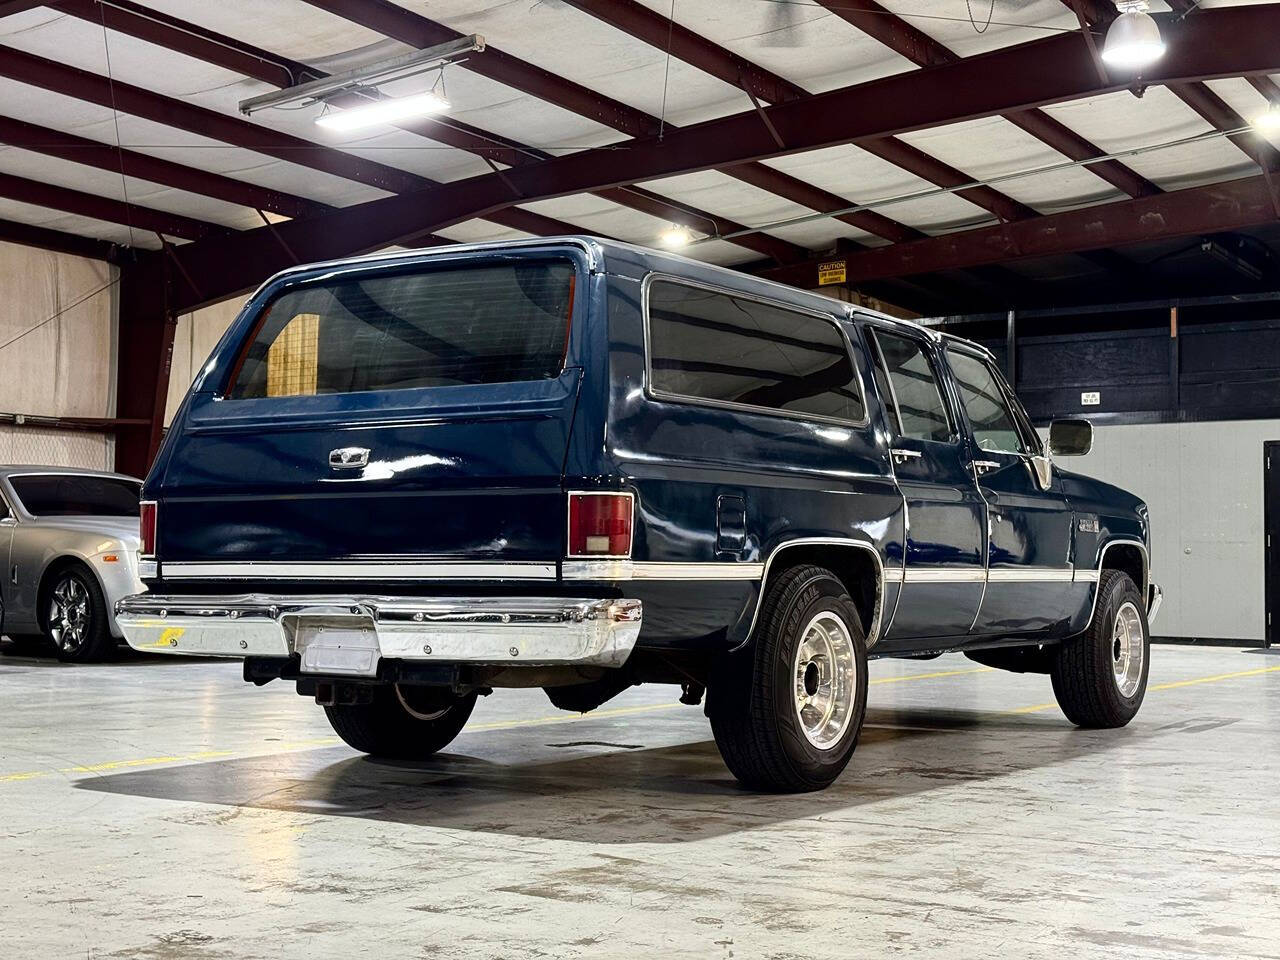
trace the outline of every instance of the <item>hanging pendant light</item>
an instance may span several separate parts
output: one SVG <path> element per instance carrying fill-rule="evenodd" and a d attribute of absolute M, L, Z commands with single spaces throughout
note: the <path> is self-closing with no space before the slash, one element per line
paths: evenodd
<path fill-rule="evenodd" d="M 1116 5 L 1120 13 L 1108 29 L 1101 56 L 1104 62 L 1119 69 L 1137 70 L 1158 60 L 1165 52 L 1166 48 L 1157 23 L 1147 12 L 1148 6 L 1146 0 L 1119 0 Z"/>

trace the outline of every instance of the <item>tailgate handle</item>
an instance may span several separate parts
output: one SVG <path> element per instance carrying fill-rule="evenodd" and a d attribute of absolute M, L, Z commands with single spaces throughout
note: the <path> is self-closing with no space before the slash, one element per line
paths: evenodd
<path fill-rule="evenodd" d="M 367 466 L 370 452 L 369 448 L 353 447 L 345 447 L 331 450 L 329 454 L 329 466 L 334 469 L 358 469 Z"/>

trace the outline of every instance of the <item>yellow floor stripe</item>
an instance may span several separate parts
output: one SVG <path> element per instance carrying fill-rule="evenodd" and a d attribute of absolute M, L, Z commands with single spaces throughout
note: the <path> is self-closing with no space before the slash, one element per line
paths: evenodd
<path fill-rule="evenodd" d="M 1148 692 L 1168 690 L 1201 684 L 1254 676 L 1280 671 L 1280 666 L 1271 666 L 1179 681 L 1170 682 L 1148 686 Z M 1059 705 L 1056 701 L 1018 708 L 1004 712 L 1008 714 L 1029 714 L 1056 707 Z"/>
<path fill-rule="evenodd" d="M 17 782 L 58 774 L 98 773 L 115 770 L 215 759 L 237 756 L 237 752 L 228 750 L 209 750 L 180 755 L 128 759 L 53 769 L 0 774 L 0 783 Z M 596 710 L 586 714 L 564 714 L 518 720 L 468 725 L 467 732 L 489 731 L 575 722 L 677 709 L 684 705 L 677 703 L 663 703 Z M 1149 686 L 1149 691 L 1160 691 L 1200 684 L 1280 672 L 1280 666 L 1271 666 Z M 993 672 L 993 667 L 978 668 L 884 677 L 869 681 L 871 685 L 961 676 Z M 245 760 L 256 756 L 270 756 L 342 743 L 338 737 L 322 737 L 283 743 L 283 749 L 274 754 L 240 754 Z M 1018 708 L 1004 712 L 1010 714 L 1026 714 L 1057 707 L 1056 701 Z"/>
<path fill-rule="evenodd" d="M 900 676 L 879 678 L 868 682 L 872 685 L 894 683 L 947 677 L 968 675 L 991 672 L 995 669 L 987 666 L 969 669 L 944 671 L 920 674 L 909 674 Z"/>
<path fill-rule="evenodd" d="M 1149 687 L 1148 690 L 1165 690 L 1229 679 L 1253 676 L 1280 671 L 1280 666 L 1272 666 L 1200 678 L 1165 683 Z"/>

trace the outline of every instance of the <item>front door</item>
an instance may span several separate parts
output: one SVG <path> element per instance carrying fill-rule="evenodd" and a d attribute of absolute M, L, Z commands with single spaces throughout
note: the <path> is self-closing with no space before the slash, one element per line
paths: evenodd
<path fill-rule="evenodd" d="M 996 634 L 1053 634 L 1064 630 L 1071 610 L 1073 565 L 1071 556 L 1073 515 L 1059 479 L 1051 474 L 1047 488 L 1042 486 L 1032 459 L 1041 455 L 1040 443 L 1012 393 L 989 359 L 969 347 L 952 343 L 945 352 L 969 427 L 972 468 L 988 508 L 989 546 L 987 588 L 973 632 L 976 636 Z"/>
<path fill-rule="evenodd" d="M 932 345 L 923 337 L 870 326 L 867 336 L 874 356 L 876 385 L 887 414 L 895 476 L 906 503 L 906 539 L 902 591 L 885 638 L 885 646 L 913 647 L 919 639 L 965 635 L 969 630 L 980 605 L 985 577 L 985 508 L 969 469 L 967 452 L 956 420 L 943 398 Z"/>

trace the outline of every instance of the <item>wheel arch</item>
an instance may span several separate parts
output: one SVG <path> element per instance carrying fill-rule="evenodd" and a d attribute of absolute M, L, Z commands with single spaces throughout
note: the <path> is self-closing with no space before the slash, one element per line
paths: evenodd
<path fill-rule="evenodd" d="M 754 633 L 765 594 L 771 583 L 786 570 L 803 564 L 812 564 L 829 570 L 842 581 L 860 614 L 866 645 L 869 650 L 878 638 L 881 627 L 884 602 L 884 584 L 883 559 L 874 545 L 868 542 L 846 538 L 813 537 L 787 540 L 775 546 L 766 559 L 750 625 L 742 645 L 749 643 Z"/>
<path fill-rule="evenodd" d="M 1100 575 L 1103 570 L 1112 569 L 1127 573 L 1145 598 L 1149 580 L 1149 560 L 1145 544 L 1133 539 L 1114 539 L 1102 546 L 1097 567 Z"/>

